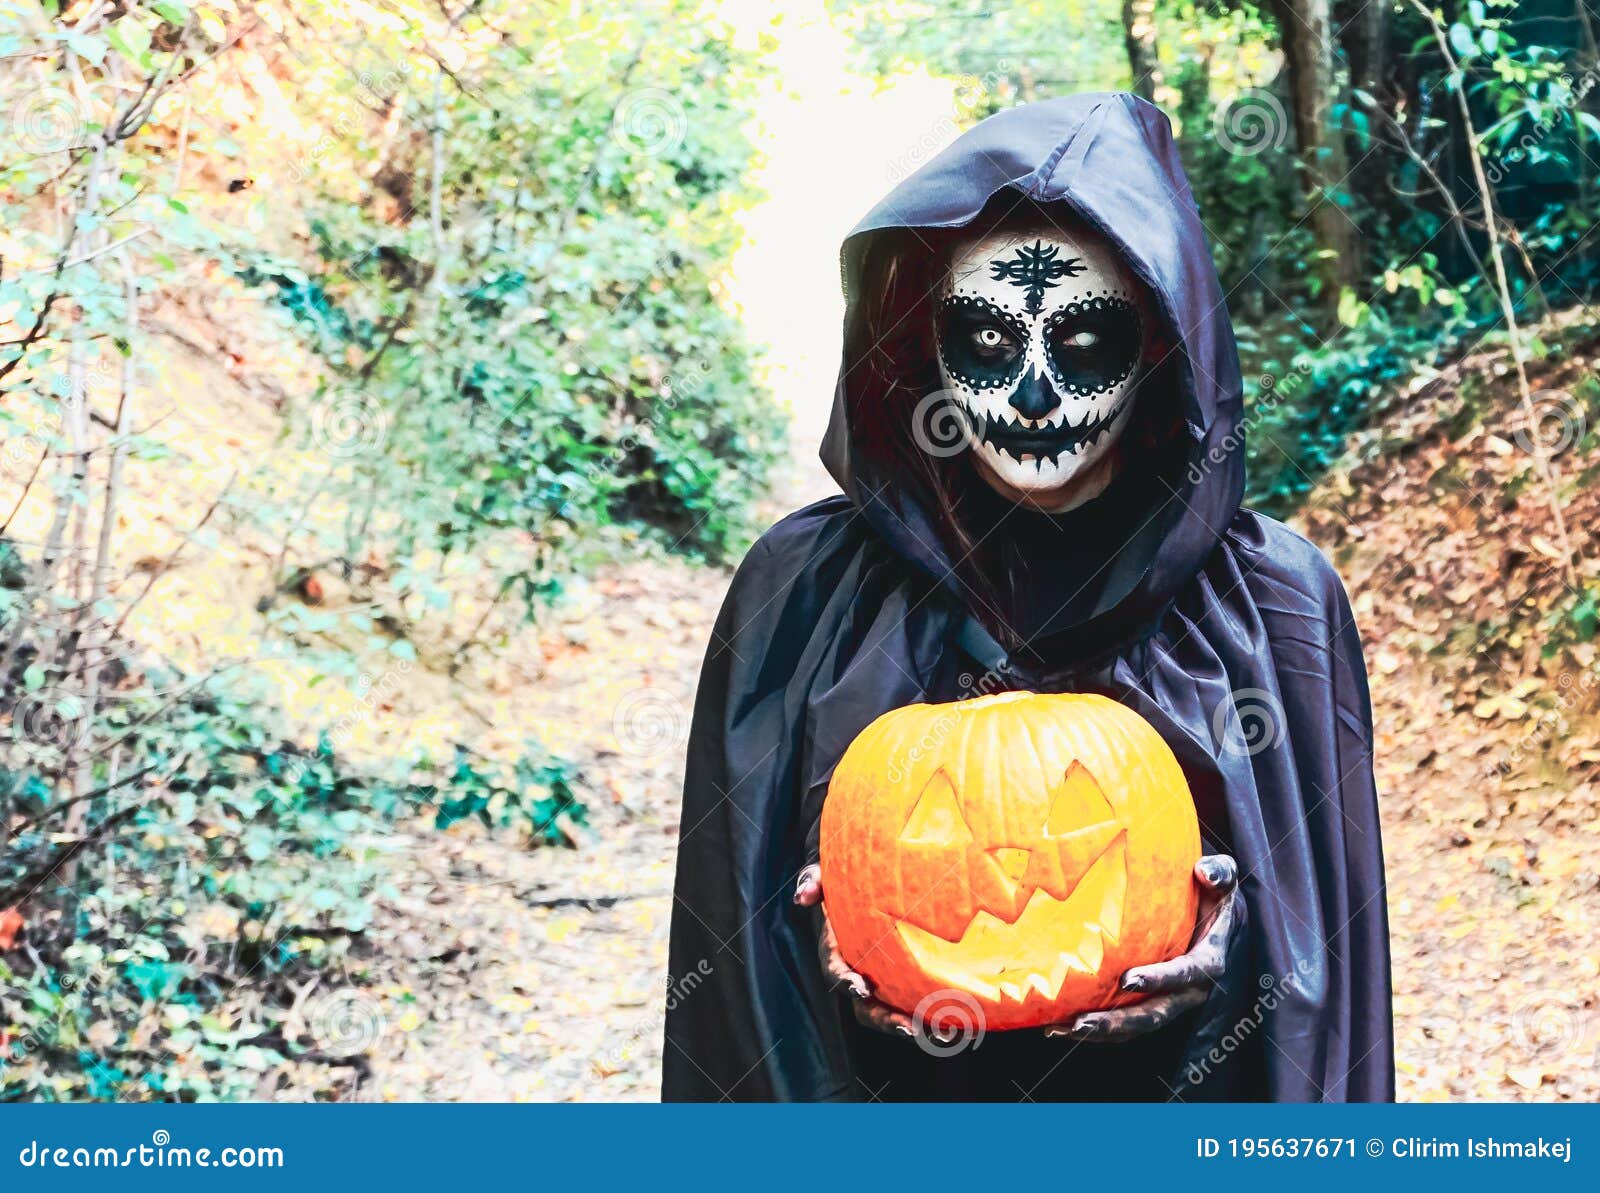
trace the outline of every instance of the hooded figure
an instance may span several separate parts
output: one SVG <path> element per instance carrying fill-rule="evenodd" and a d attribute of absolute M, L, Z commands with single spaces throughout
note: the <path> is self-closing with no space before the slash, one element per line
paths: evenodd
<path fill-rule="evenodd" d="M 1241 384 L 1235 343 L 1199 216 L 1164 114 L 1133 95 L 1093 93 L 1012 109 L 982 122 L 894 190 L 844 242 L 845 352 L 822 458 L 844 492 L 786 517 L 756 544 L 735 575 L 705 660 L 690 739 L 672 930 L 663 1094 L 667 1100 L 1388 1100 L 1394 1095 L 1388 943 L 1365 665 L 1346 594 L 1323 555 L 1280 523 L 1240 508 L 1244 462 Z M 857 733 L 889 709 L 1008 690 L 1104 693 L 1144 716 L 1177 755 L 1195 800 L 1206 852 L 1237 859 L 1239 894 L 1207 983 L 1152 1029 L 1112 1043 L 1007 1030 L 955 1051 L 871 1029 L 817 959 L 828 930 L 820 911 L 791 896 L 817 859 L 820 810 L 834 766 Z M 1070 504 L 1036 500 L 1070 490 Z"/>

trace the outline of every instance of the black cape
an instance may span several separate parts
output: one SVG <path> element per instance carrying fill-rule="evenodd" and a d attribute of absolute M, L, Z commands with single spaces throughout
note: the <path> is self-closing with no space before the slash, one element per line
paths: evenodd
<path fill-rule="evenodd" d="M 704 663 L 689 746 L 672 933 L 662 1097 L 669 1100 L 1073 1099 L 1386 1100 L 1393 1097 L 1391 1005 L 1384 881 L 1371 762 L 1371 714 L 1361 647 L 1341 582 L 1316 548 L 1274 520 L 1240 509 L 1244 462 L 1241 387 L 1235 344 L 1203 231 L 1164 115 L 1130 94 L 1094 94 L 1012 109 L 984 121 L 894 190 L 848 237 L 842 254 L 847 296 L 845 365 L 822 457 L 844 493 L 794 513 L 763 536 L 736 572 Z M 990 1033 L 980 1046 L 944 1057 L 857 1026 L 842 995 L 827 990 L 817 959 L 817 915 L 790 902 L 797 872 L 815 857 L 815 824 L 833 767 L 853 737 L 882 712 L 917 701 L 957 699 L 985 667 L 1019 689 L 1104 691 L 1143 714 L 1175 750 L 1193 789 L 1207 845 L 1238 857 L 1247 914 L 1224 983 L 1201 1009 L 1133 1044 L 1071 1045 L 1029 1031 Z M 1040 202 L 1060 202 L 1112 240 L 1153 293 L 1181 360 L 1182 460 L 1155 515 L 1119 545 L 1100 607 L 1047 658 L 1011 659 L 969 614 L 933 522 L 892 476 L 876 476 L 854 438 L 844 399 L 864 263 L 885 230 L 963 226 L 1005 187 Z M 1039 583 L 1063 582 L 1046 568 Z"/>

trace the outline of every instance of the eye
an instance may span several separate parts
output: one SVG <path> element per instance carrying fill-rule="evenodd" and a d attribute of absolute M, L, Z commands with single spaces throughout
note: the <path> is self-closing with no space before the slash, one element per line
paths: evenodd
<path fill-rule="evenodd" d="M 950 376 L 978 388 L 993 388 L 1014 382 L 1024 366 L 1029 333 L 1022 321 L 990 301 L 974 295 L 950 294 L 940 302 L 934 329 L 942 365 Z"/>
<path fill-rule="evenodd" d="M 1103 392 L 1129 376 L 1138 360 L 1143 342 L 1142 324 L 1134 306 L 1119 298 L 1093 298 L 1068 304 L 1047 319 L 1045 331 L 1048 360 L 1057 386 L 1077 395 Z"/>

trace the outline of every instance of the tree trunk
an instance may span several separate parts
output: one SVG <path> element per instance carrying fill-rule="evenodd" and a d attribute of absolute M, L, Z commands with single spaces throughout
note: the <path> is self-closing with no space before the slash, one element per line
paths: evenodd
<path fill-rule="evenodd" d="M 1307 190 L 1308 218 L 1318 253 L 1316 268 L 1322 283 L 1320 298 L 1324 309 L 1330 316 L 1336 311 L 1341 289 L 1353 280 L 1352 226 L 1325 191 L 1345 183 L 1346 159 L 1341 140 L 1327 135 L 1334 84 L 1333 55 L 1329 0 L 1274 0 L 1284 53 L 1297 148 Z"/>
<path fill-rule="evenodd" d="M 1131 89 L 1142 98 L 1153 102 L 1155 90 L 1161 81 L 1155 19 L 1155 0 L 1122 0 L 1122 19 L 1131 79 Z"/>
<path fill-rule="evenodd" d="M 1355 91 L 1363 92 L 1388 113 L 1396 111 L 1393 89 L 1387 77 L 1387 43 L 1390 14 L 1389 5 L 1361 0 L 1343 0 L 1335 8 L 1339 42 L 1348 64 L 1352 110 L 1365 113 L 1367 107 L 1354 96 Z M 1370 137 L 1365 146 L 1354 132 L 1345 139 L 1345 149 L 1351 160 L 1349 189 L 1372 205 L 1373 213 L 1383 226 L 1394 213 L 1395 203 L 1388 182 L 1393 158 L 1388 154 L 1374 151 Z M 1358 275 L 1364 262 L 1362 238 L 1354 238 L 1351 272 Z M 1381 234 L 1382 227 L 1371 230 Z"/>

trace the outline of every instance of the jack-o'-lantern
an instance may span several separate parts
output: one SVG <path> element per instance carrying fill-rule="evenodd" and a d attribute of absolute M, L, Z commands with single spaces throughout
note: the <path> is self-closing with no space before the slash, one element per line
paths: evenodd
<path fill-rule="evenodd" d="M 820 858 L 827 913 L 843 958 L 870 981 L 878 998 L 908 1012 L 939 991 L 963 991 L 978 1003 L 987 1029 L 1002 1030 L 1064 1021 L 1076 1013 L 1133 1000 L 1118 989 L 1126 969 L 1175 957 L 1189 946 L 1199 899 L 1192 872 L 1200 854 L 1198 823 L 1190 793 L 1175 756 L 1152 726 L 1134 711 L 1099 695 L 1008 692 L 950 704 L 909 706 L 881 716 L 855 738 L 835 770 L 822 812 Z"/>

